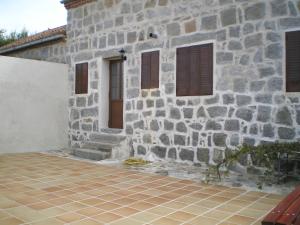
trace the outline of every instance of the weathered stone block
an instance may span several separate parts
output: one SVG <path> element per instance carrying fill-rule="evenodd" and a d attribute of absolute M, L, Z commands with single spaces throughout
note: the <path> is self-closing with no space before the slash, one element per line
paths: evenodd
<path fill-rule="evenodd" d="M 170 148 L 168 152 L 168 157 L 169 159 L 173 159 L 176 160 L 177 158 L 177 152 L 175 148 Z"/>
<path fill-rule="evenodd" d="M 229 36 L 235 38 L 239 38 L 240 36 L 240 26 L 236 26 L 234 27 L 229 27 Z"/>
<path fill-rule="evenodd" d="M 228 105 L 229 104 L 233 104 L 234 102 L 234 98 L 233 94 L 224 94 L 223 97 L 223 104 Z"/>
<path fill-rule="evenodd" d="M 158 117 L 165 117 L 166 115 L 166 111 L 164 110 L 156 110 L 155 116 Z"/>
<path fill-rule="evenodd" d="M 253 27 L 255 26 L 251 23 L 246 23 L 243 27 L 243 34 L 245 35 L 253 33 L 255 28 Z"/>
<path fill-rule="evenodd" d="M 202 30 L 213 30 L 217 28 L 217 16 L 215 15 L 211 16 L 208 16 L 204 17 L 203 16 L 201 21 L 202 27 L 201 25 Z"/>
<path fill-rule="evenodd" d="M 183 110 L 184 118 L 187 119 L 191 119 L 193 116 L 193 108 L 184 108 Z"/>
<path fill-rule="evenodd" d="M 174 123 L 170 121 L 166 120 L 164 120 L 164 129 L 167 130 L 173 130 L 174 128 Z"/>
<path fill-rule="evenodd" d="M 255 97 L 255 101 L 259 103 L 272 104 L 272 95 L 270 94 L 257 94 Z"/>
<path fill-rule="evenodd" d="M 292 116 L 290 111 L 289 110 L 286 106 L 279 108 L 276 114 L 276 123 L 285 125 L 290 126 L 294 125 L 293 124 Z"/>
<path fill-rule="evenodd" d="M 266 38 L 268 41 L 275 42 L 280 42 L 282 39 L 280 34 L 278 33 L 272 32 L 268 32 Z"/>
<path fill-rule="evenodd" d="M 174 64 L 170 63 L 161 63 L 161 68 L 162 72 L 170 72 L 174 71 Z"/>
<path fill-rule="evenodd" d="M 95 108 L 86 108 L 81 110 L 81 117 L 94 117 L 98 116 L 98 107 L 93 107 Z"/>
<path fill-rule="evenodd" d="M 263 135 L 264 137 L 273 138 L 275 134 L 274 129 L 274 127 L 270 124 L 265 124 L 263 127 Z"/>
<path fill-rule="evenodd" d="M 147 0 L 145 3 L 144 8 L 154 8 L 156 6 L 157 0 Z"/>
<path fill-rule="evenodd" d="M 221 147 L 225 147 L 226 145 L 227 134 L 221 133 L 214 133 L 213 136 L 213 141 L 215 145 Z"/>
<path fill-rule="evenodd" d="M 168 150 L 164 147 L 158 146 L 153 146 L 155 147 L 151 147 L 151 152 L 152 152 L 157 156 L 162 159 L 164 159 L 166 156 L 166 150 Z"/>
<path fill-rule="evenodd" d="M 219 106 L 214 106 L 207 108 L 207 111 L 210 117 L 212 118 L 221 117 L 225 117 L 227 113 L 227 107 Z"/>
<path fill-rule="evenodd" d="M 71 127 L 73 130 L 79 130 L 79 122 L 77 121 L 73 123 Z"/>
<path fill-rule="evenodd" d="M 137 151 L 138 155 L 145 155 L 146 153 L 146 148 L 144 146 L 140 145 L 137 147 Z"/>
<path fill-rule="evenodd" d="M 271 3 L 271 9 L 272 17 L 281 16 L 287 15 L 287 5 L 285 1 L 279 0 L 273 0 Z"/>
<path fill-rule="evenodd" d="M 164 145 L 168 145 L 166 146 L 170 145 L 170 141 L 169 136 L 165 134 L 161 134 L 159 138 L 162 144 L 163 143 Z"/>
<path fill-rule="evenodd" d="M 216 60 L 217 64 L 225 64 L 232 63 L 233 59 L 233 53 L 229 52 L 217 52 L 216 56 Z"/>
<path fill-rule="evenodd" d="M 205 119 L 206 115 L 205 110 L 203 106 L 199 107 L 199 108 L 197 112 L 197 118 L 204 117 Z"/>
<path fill-rule="evenodd" d="M 176 119 L 177 120 L 181 119 L 181 114 L 179 109 L 177 108 L 171 108 L 170 111 L 170 118 L 172 119 Z"/>
<path fill-rule="evenodd" d="M 197 157 L 198 161 L 208 163 L 209 161 L 209 149 L 205 148 L 198 148 L 197 151 Z"/>
<path fill-rule="evenodd" d="M 238 134 L 233 134 L 230 138 L 230 145 L 232 146 L 236 146 L 240 145 L 240 138 Z"/>
<path fill-rule="evenodd" d="M 189 161 L 194 161 L 194 151 L 193 151 L 186 149 L 181 149 L 180 153 L 179 154 L 180 159 L 184 161 L 186 160 Z"/>
<path fill-rule="evenodd" d="M 290 140 L 294 139 L 295 135 L 296 137 L 295 129 L 292 128 L 280 127 L 278 129 L 278 135 L 280 139 Z"/>
<path fill-rule="evenodd" d="M 275 44 L 271 44 L 266 47 L 265 52 L 265 56 L 270 59 L 281 59 L 282 57 L 283 48 L 281 44 L 277 43 L 273 43 Z"/>
<path fill-rule="evenodd" d="M 131 31 L 133 32 L 128 32 L 127 35 L 127 43 L 132 43 L 136 42 L 137 38 L 137 34 L 136 31 Z"/>
<path fill-rule="evenodd" d="M 176 145 L 185 146 L 186 142 L 186 137 L 183 135 L 179 135 L 175 134 L 174 137 L 174 144 Z"/>
<path fill-rule="evenodd" d="M 252 99 L 250 96 L 244 95 L 237 95 L 236 100 L 237 98 L 237 104 L 238 106 L 242 106 L 249 105 L 251 103 Z"/>
<path fill-rule="evenodd" d="M 237 23 L 237 19 L 236 16 L 237 18 L 236 14 L 237 16 L 236 8 L 231 8 L 223 10 L 221 12 L 221 23 L 223 27 L 226 26 L 232 25 Z"/>
<path fill-rule="evenodd" d="M 229 42 L 228 46 L 228 50 L 232 50 L 233 51 L 238 50 L 242 50 L 243 46 L 242 48 L 242 45 L 240 41 L 235 41 L 233 40 Z"/>
<path fill-rule="evenodd" d="M 260 33 L 252 35 L 246 37 L 244 41 L 245 48 L 249 48 L 256 47 L 263 45 L 263 43 L 262 34 Z"/>
<path fill-rule="evenodd" d="M 75 120 L 79 119 L 80 115 L 78 110 L 76 109 L 71 109 L 70 114 L 70 118 L 72 121 Z"/>
<path fill-rule="evenodd" d="M 233 84 L 233 88 L 234 92 L 243 93 L 246 91 L 246 86 L 248 81 L 246 79 L 242 78 L 236 78 L 235 80 L 234 78 Z"/>
<path fill-rule="evenodd" d="M 158 131 L 159 129 L 159 125 L 157 120 L 152 120 L 150 123 L 150 129 L 154 131 Z"/>
<path fill-rule="evenodd" d="M 240 129 L 240 125 L 239 120 L 231 119 L 230 120 L 226 120 L 225 122 L 224 129 L 228 131 L 239 131 Z"/>
<path fill-rule="evenodd" d="M 125 121 L 128 122 L 130 122 L 138 120 L 138 113 L 126 113 L 125 117 Z"/>
<path fill-rule="evenodd" d="M 196 20 L 192 20 L 192 21 L 187 22 L 184 24 L 185 28 L 185 33 L 191 33 L 196 31 L 197 30 L 196 25 Z"/>
<path fill-rule="evenodd" d="M 127 89 L 127 98 L 130 99 L 135 98 L 139 96 L 139 89 L 137 88 L 129 88 L 131 89 Z"/>
<path fill-rule="evenodd" d="M 209 120 L 206 122 L 205 129 L 206 130 L 220 130 L 222 129 L 222 125 L 221 124 L 211 120 Z"/>
<path fill-rule="evenodd" d="M 271 78 L 268 82 L 268 90 L 272 92 L 277 91 L 282 91 L 283 89 L 283 79 L 279 77 L 275 77 Z"/>
<path fill-rule="evenodd" d="M 256 20 L 263 19 L 265 17 L 266 13 L 266 7 L 265 3 L 261 2 L 262 3 L 257 3 L 253 5 L 246 8 L 245 11 L 245 19 L 248 20 Z"/>
<path fill-rule="evenodd" d="M 295 28 L 298 28 L 300 25 L 300 17 L 296 17 L 298 18 L 284 18 L 280 19 L 279 24 L 280 24 L 280 28 L 283 30 Z"/>
<path fill-rule="evenodd" d="M 143 100 L 139 100 L 138 102 L 137 100 L 137 107 L 136 105 L 137 110 L 142 110 L 143 108 Z"/>
<path fill-rule="evenodd" d="M 133 124 L 134 129 L 144 129 L 144 122 L 145 121 L 141 120 L 136 122 Z"/>
<path fill-rule="evenodd" d="M 265 106 L 259 105 L 258 108 L 257 117 L 257 121 L 264 122 L 268 122 L 271 118 L 271 109 L 273 109 L 269 106 Z"/>
<path fill-rule="evenodd" d="M 189 125 L 189 127 L 195 130 L 199 130 L 198 131 L 202 130 L 203 127 L 202 124 L 198 123 L 193 123 Z M 300 115 L 299 117 L 299 123 L 300 121 Z"/>
<path fill-rule="evenodd" d="M 247 108 L 240 108 L 238 109 L 237 109 L 236 113 L 236 117 L 237 117 L 246 121 L 250 122 L 252 120 L 253 116 L 253 111 Z"/>
<path fill-rule="evenodd" d="M 184 122 L 180 122 L 176 124 L 176 131 L 180 132 L 185 133 L 187 132 L 187 128 Z"/>
<path fill-rule="evenodd" d="M 167 27 L 167 35 L 170 36 L 176 36 L 180 35 L 180 24 L 178 23 L 170 23 L 172 24 L 168 24 Z"/>
<path fill-rule="evenodd" d="M 264 68 L 259 68 L 259 73 L 261 78 L 263 78 L 274 75 L 275 73 L 275 69 L 272 67 L 262 67 Z"/>

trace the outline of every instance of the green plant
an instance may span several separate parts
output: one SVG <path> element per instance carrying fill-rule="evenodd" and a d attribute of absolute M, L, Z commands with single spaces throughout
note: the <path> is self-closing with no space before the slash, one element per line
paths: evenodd
<path fill-rule="evenodd" d="M 239 161 L 241 157 L 250 155 L 252 163 L 256 166 L 264 168 L 264 172 L 257 185 L 261 189 L 264 183 L 274 183 L 275 181 L 279 182 L 275 166 L 281 156 L 286 155 L 292 155 L 300 151 L 300 142 L 296 142 L 284 143 L 274 142 L 276 143 L 263 144 L 256 146 L 243 145 L 233 150 L 228 148 L 226 149 L 224 159 L 214 165 L 210 165 L 207 171 L 206 177 L 208 183 L 210 180 L 214 173 L 218 178 L 220 182 L 222 178 L 221 168 L 224 168 L 228 170 L 229 167 Z"/>
<path fill-rule="evenodd" d="M 8 34 L 5 33 L 7 32 L 3 29 L 0 29 L 0 47 L 7 44 L 11 43 L 17 40 L 28 36 L 28 31 L 24 28 L 19 32 L 14 31 Z"/>

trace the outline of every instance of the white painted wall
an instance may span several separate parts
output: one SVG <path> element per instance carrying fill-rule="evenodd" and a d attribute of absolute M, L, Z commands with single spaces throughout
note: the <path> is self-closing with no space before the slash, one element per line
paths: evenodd
<path fill-rule="evenodd" d="M 68 146 L 68 138 L 67 134 L 68 126 L 68 111 L 67 107 L 68 91 L 68 86 L 67 65 L 40 61 L 0 56 L 0 149 L 0 153 L 30 152 L 33 151 L 43 151 L 63 148 Z"/>
<path fill-rule="evenodd" d="M 106 128 L 108 127 L 109 115 L 109 75 L 110 71 L 109 70 L 109 60 L 106 60 L 102 58 L 98 61 L 101 69 L 101 73 L 99 77 L 100 81 L 99 92 L 99 128 Z"/>

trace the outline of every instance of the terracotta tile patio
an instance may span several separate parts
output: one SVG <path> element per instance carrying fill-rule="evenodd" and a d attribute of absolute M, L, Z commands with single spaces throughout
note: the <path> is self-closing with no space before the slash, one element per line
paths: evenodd
<path fill-rule="evenodd" d="M 28 224 L 33 225 L 58 225 L 62 224 L 81 225 L 97 225 L 101 224 L 120 225 L 138 225 L 142 224 L 161 225 L 183 224 L 188 225 L 242 225 L 253 224 L 258 225 L 263 216 L 282 199 L 282 196 L 257 192 L 248 192 L 242 189 L 210 185 L 158 175 L 140 173 L 122 169 L 79 161 L 38 153 L 0 155 L 0 225 L 7 225 Z"/>

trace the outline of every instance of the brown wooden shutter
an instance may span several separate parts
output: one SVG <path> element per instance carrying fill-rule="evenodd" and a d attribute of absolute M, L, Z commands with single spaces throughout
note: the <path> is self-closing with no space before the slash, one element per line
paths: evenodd
<path fill-rule="evenodd" d="M 144 89 L 159 88 L 159 51 L 154 51 L 156 52 L 152 52 L 142 53 L 142 60 L 141 79 L 141 88 Z"/>
<path fill-rule="evenodd" d="M 176 92 L 177 96 L 194 96 L 209 95 L 213 94 L 213 44 L 207 44 L 203 45 L 181 48 L 177 49 L 177 60 L 176 83 Z"/>
<path fill-rule="evenodd" d="M 294 32 L 287 32 L 286 35 L 286 91 L 289 92 L 300 92 L 300 31 L 296 31 Z"/>
<path fill-rule="evenodd" d="M 84 94 L 88 93 L 88 63 L 82 63 L 80 64 L 76 64 L 75 79 L 75 94 Z"/>
<path fill-rule="evenodd" d="M 177 56 L 176 79 L 176 95 L 179 96 L 187 96 L 189 95 L 189 91 L 190 69 L 190 48 L 178 48 L 177 51 Z"/>
<path fill-rule="evenodd" d="M 200 57 L 199 66 L 200 64 L 200 68 L 199 75 L 200 73 L 199 90 L 199 95 L 212 95 L 213 93 L 213 44 L 207 44 L 201 46 Z"/>
<path fill-rule="evenodd" d="M 150 88 L 159 88 L 159 51 L 154 51 L 156 52 L 151 52 L 151 84 Z"/>

